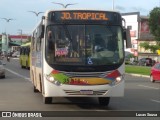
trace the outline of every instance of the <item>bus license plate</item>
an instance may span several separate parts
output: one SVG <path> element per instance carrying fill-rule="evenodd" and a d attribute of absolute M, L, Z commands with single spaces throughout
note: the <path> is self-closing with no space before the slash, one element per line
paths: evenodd
<path fill-rule="evenodd" d="M 93 91 L 91 90 L 80 90 L 80 93 L 84 95 L 93 94 Z"/>

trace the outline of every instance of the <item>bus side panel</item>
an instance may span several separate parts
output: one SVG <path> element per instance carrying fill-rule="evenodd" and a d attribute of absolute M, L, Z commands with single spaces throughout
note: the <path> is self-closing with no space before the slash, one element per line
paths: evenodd
<path fill-rule="evenodd" d="M 35 62 L 36 66 L 35 68 L 36 82 L 36 86 L 37 84 L 36 88 L 41 92 L 42 88 L 41 83 L 42 85 L 41 81 L 42 73 L 42 59 L 41 55 L 42 57 L 41 51 L 37 52 L 36 53 L 36 64 Z"/>
<path fill-rule="evenodd" d="M 35 79 L 36 81 L 35 70 L 35 61 L 36 63 L 35 58 L 35 51 L 32 51 L 31 53 L 30 62 L 30 66 L 31 64 L 30 69 L 30 76 L 33 84 L 36 88 L 36 83 Z"/>

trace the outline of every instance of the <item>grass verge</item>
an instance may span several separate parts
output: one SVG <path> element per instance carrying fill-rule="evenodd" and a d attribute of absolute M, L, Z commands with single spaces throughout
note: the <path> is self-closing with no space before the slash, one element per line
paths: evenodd
<path fill-rule="evenodd" d="M 125 65 L 125 72 L 128 73 L 138 74 L 143 75 L 150 75 L 150 73 L 151 67 L 141 66 L 127 65 Z"/>

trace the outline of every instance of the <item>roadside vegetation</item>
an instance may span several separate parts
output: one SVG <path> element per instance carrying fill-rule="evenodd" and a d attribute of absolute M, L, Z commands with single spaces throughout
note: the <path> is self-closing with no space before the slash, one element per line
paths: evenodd
<path fill-rule="evenodd" d="M 138 74 L 143 75 L 148 75 L 149 76 L 150 75 L 151 67 L 143 66 L 139 66 L 129 65 L 125 65 L 125 72 L 128 73 Z"/>

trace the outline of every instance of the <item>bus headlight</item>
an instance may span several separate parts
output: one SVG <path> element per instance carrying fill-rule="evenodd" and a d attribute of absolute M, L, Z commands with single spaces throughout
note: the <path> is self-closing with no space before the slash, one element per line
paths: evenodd
<path fill-rule="evenodd" d="M 112 85 L 115 85 L 119 83 L 123 80 L 123 76 L 117 76 L 119 77 L 115 78 L 114 82 L 112 82 Z"/>
<path fill-rule="evenodd" d="M 63 84 L 57 80 L 52 76 L 47 75 L 46 78 L 48 81 L 58 86 Z"/>
<path fill-rule="evenodd" d="M 118 83 L 122 80 L 122 76 L 120 76 L 116 78 L 116 83 Z"/>
<path fill-rule="evenodd" d="M 49 81 L 52 82 L 54 82 L 54 80 L 55 82 L 54 77 L 49 77 Z"/>

